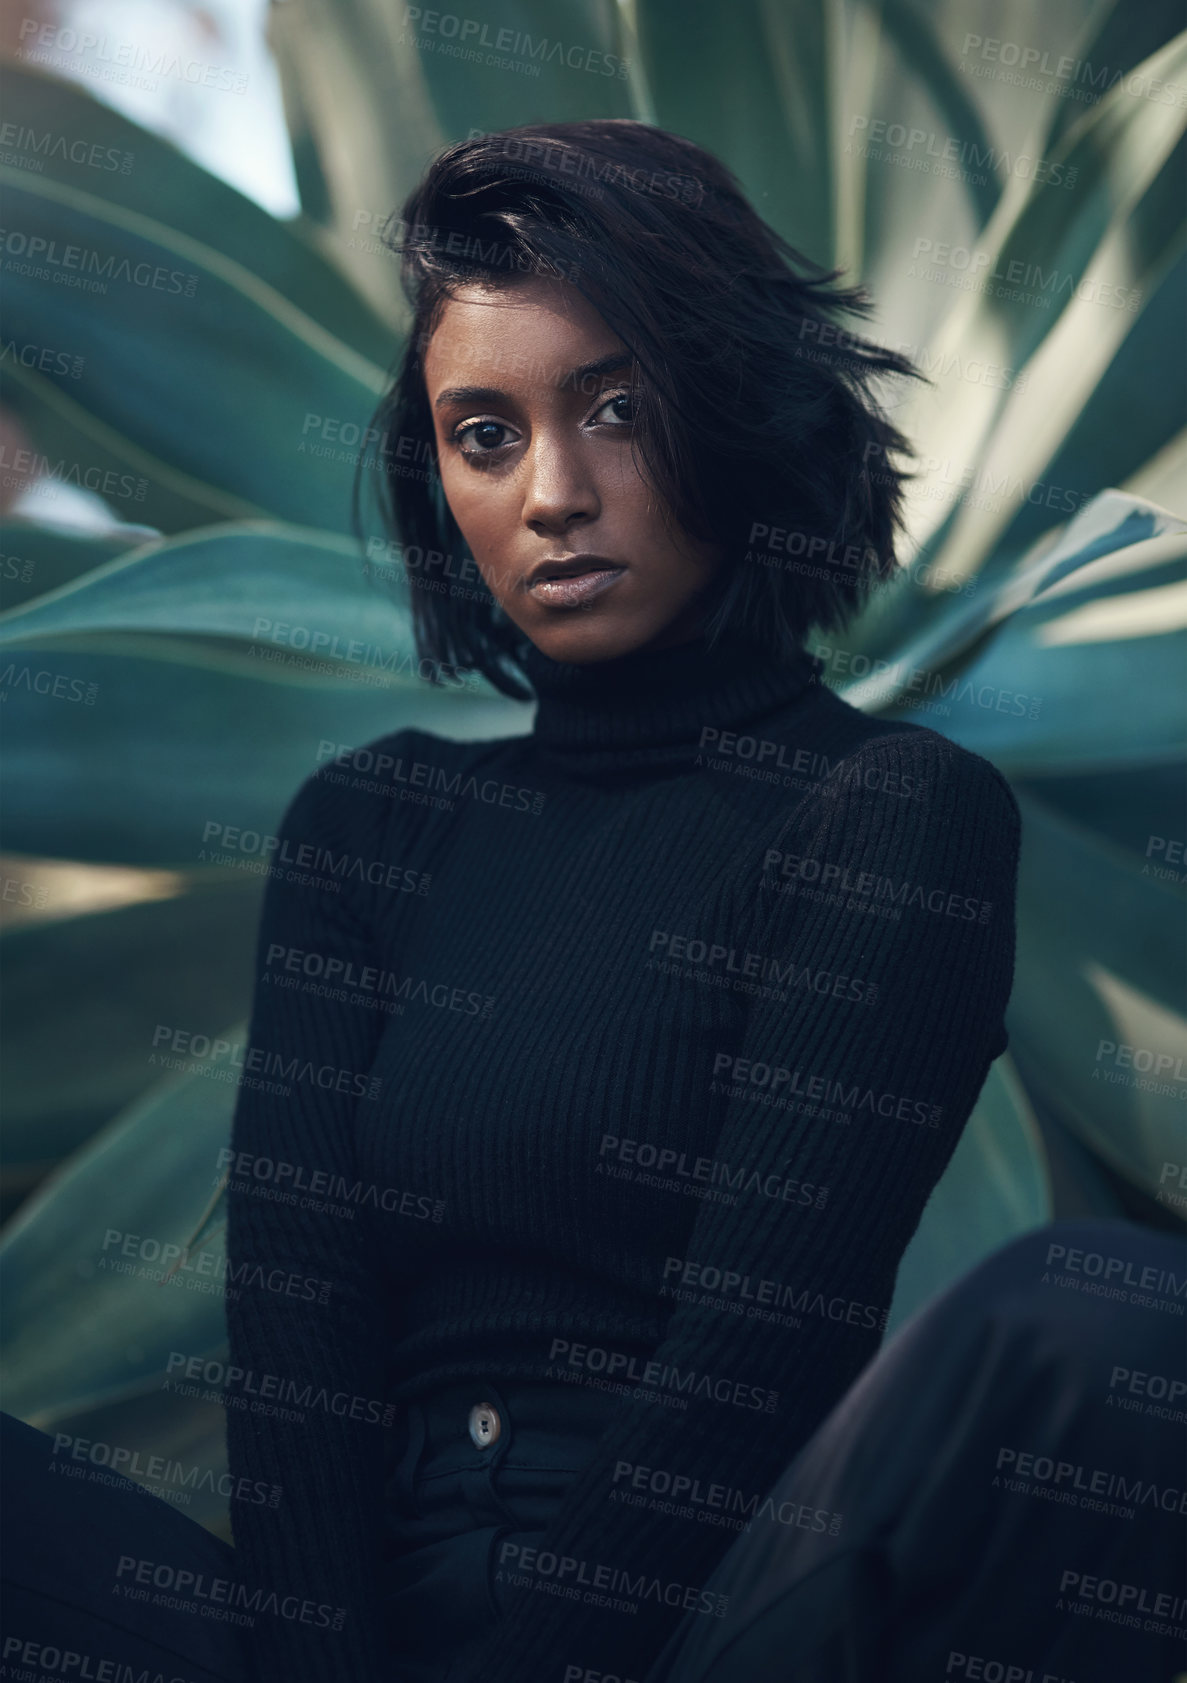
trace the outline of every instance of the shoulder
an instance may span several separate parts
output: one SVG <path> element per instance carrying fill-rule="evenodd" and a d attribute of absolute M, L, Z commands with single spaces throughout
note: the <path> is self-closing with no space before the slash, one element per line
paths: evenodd
<path fill-rule="evenodd" d="M 1007 779 L 993 763 L 932 728 L 911 721 L 882 719 L 864 713 L 829 691 L 829 706 L 835 721 L 836 755 L 827 767 L 823 787 L 840 796 L 863 792 L 900 796 L 901 800 L 921 803 L 936 820 L 957 812 L 981 811 L 999 820 L 1009 831 L 1021 826 L 1017 799 Z"/>
<path fill-rule="evenodd" d="M 393 806 L 399 804 L 401 770 L 418 752 L 418 741 L 428 734 L 407 727 L 356 745 L 324 739 L 318 744 L 316 766 L 308 772 L 289 801 L 280 825 L 281 839 L 295 840 L 299 835 L 326 846 L 350 840 L 356 846 L 369 837 L 377 839 L 387 832 Z"/>
<path fill-rule="evenodd" d="M 318 746 L 318 762 L 295 793 L 285 815 L 284 826 L 314 827 L 321 834 L 377 834 L 385 838 L 398 821 L 402 844 L 427 821 L 433 810 L 431 791 L 455 786 L 459 775 L 466 776 L 520 742 L 519 737 L 453 739 L 419 727 L 405 727 L 355 745 L 323 740 Z"/>
<path fill-rule="evenodd" d="M 348 770 L 360 776 L 369 775 L 377 782 L 398 777 L 412 764 L 433 764 L 454 768 L 498 754 L 527 740 L 523 733 L 508 736 L 452 738 L 421 727 L 405 727 L 358 745 L 324 743 L 319 746 L 319 771 L 330 765 L 337 770 Z"/>
<path fill-rule="evenodd" d="M 910 881 L 964 879 L 992 883 L 1000 896 L 1012 894 L 1020 855 L 1021 819 L 1015 794 L 997 766 L 937 731 L 917 723 L 869 717 L 832 694 L 824 703 L 817 773 L 790 809 L 785 805 L 775 834 L 768 828 L 765 858 L 799 871 L 798 860 L 816 861 L 807 870 L 876 872 Z"/>

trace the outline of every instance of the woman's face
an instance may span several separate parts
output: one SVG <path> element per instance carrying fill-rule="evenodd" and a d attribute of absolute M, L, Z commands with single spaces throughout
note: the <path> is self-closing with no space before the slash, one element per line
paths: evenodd
<path fill-rule="evenodd" d="M 511 620 L 548 656 L 565 662 L 591 662 L 690 640 L 702 620 L 699 598 L 721 562 L 718 549 L 665 531 L 659 499 L 632 463 L 628 352 L 593 307 L 567 281 L 526 278 L 502 289 L 467 283 L 446 303 L 424 358 L 426 389 L 434 420 L 440 474 L 446 500 L 487 586 Z"/>

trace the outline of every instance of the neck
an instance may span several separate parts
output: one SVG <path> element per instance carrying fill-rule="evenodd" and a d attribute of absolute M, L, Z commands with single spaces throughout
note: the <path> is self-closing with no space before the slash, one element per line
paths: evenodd
<path fill-rule="evenodd" d="M 539 701 L 532 734 L 541 750 L 587 765 L 626 759 L 632 763 L 678 759 L 701 747 L 711 752 L 715 732 L 741 732 L 813 690 L 822 669 L 822 662 L 801 647 L 784 659 L 737 635 L 723 635 L 711 649 L 703 632 L 678 643 L 640 649 L 602 661 L 577 663 L 554 660 L 528 641 L 522 643 L 518 661 Z"/>

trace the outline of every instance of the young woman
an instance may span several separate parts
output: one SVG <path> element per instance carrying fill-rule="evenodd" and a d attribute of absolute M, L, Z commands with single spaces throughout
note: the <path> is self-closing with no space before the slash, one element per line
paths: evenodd
<path fill-rule="evenodd" d="M 1165 1441 L 1182 1411 L 1141 1398 L 1187 1395 L 1179 1301 L 1187 1292 L 1181 1242 L 1117 1221 L 1054 1223 L 991 1256 L 878 1351 L 900 1259 L 1007 1034 L 1018 809 L 995 769 L 924 727 L 871 721 L 833 695 L 805 637 L 836 630 L 893 563 L 902 440 L 872 400 L 876 378 L 910 371 L 839 325 L 860 304 L 779 241 L 718 162 L 680 137 L 617 119 L 486 135 L 444 151 L 404 208 L 403 268 L 415 315 L 405 359 L 380 416 L 390 529 L 406 570 L 422 662 L 445 681 L 472 672 L 538 704 L 529 735 L 463 743 L 409 728 L 327 761 L 292 800 L 262 917 L 250 1053 L 234 1119 L 229 1197 L 229 1364 L 178 1355 L 173 1378 L 223 1385 L 235 1550 L 115 1472 L 81 1483 L 86 1446 L 3 1415 L 5 1624 L 0 1649 L 13 1674 L 217 1683 L 907 1683 L 925 1676 L 1170 1677 L 1182 1664 L 1183 1493 Z"/>
<path fill-rule="evenodd" d="M 403 364 L 378 417 L 391 535 L 404 559 L 420 656 L 444 681 L 475 672 L 537 706 L 528 734 L 464 743 L 408 728 L 325 761 L 290 803 L 262 916 L 251 1042 L 234 1121 L 228 1220 L 230 1361 L 223 1370 L 235 1552 L 124 1480 L 91 1491 L 60 1479 L 56 1442 L 5 1416 L 13 1663 L 135 1666 L 135 1675 L 288 1683 L 554 1683 L 643 1677 L 669 1643 L 697 1652 L 727 1629 L 730 1597 L 711 1587 L 788 1522 L 768 1494 L 878 1351 L 901 1257 L 998 1053 L 1012 974 L 1018 808 L 995 769 L 925 727 L 872 720 L 834 696 L 805 638 L 839 629 L 894 564 L 903 441 L 873 399 L 876 381 L 911 369 L 841 326 L 869 305 L 786 247 L 719 163 L 688 141 L 632 121 L 602 120 L 486 135 L 443 151 L 403 209 L 403 272 L 415 315 Z M 800 1490 L 793 1529 L 845 1538 L 854 1515 Z M 205 1363 L 187 1357 L 174 1377 L 211 1382 Z"/>
<path fill-rule="evenodd" d="M 336 1610 L 307 1620 L 259 1619 L 249 1639 L 259 1676 L 278 1683 L 481 1678 L 486 1683 L 642 1675 L 682 1619 L 709 1630 L 725 1610 L 705 1581 L 782 1471 L 879 1348 L 899 1261 L 1006 1036 L 1019 825 L 1014 797 L 994 767 L 925 727 L 871 720 L 833 695 L 804 640 L 814 628 L 835 633 L 894 563 L 903 441 L 872 396 L 877 380 L 911 368 L 839 326 L 868 302 L 807 265 L 761 220 L 724 167 L 689 141 L 628 120 L 600 120 L 487 135 L 448 147 L 404 206 L 398 247 L 414 317 L 402 366 L 379 415 L 389 528 L 404 558 L 419 651 L 444 680 L 473 671 L 537 706 L 530 734 L 464 743 L 409 728 L 327 762 L 295 796 L 281 834 L 312 859 L 345 861 L 331 882 L 268 884 L 252 1045 L 330 1076 L 295 1081 L 284 1099 L 245 1089 L 234 1122 L 229 1259 L 331 1282 L 323 1303 L 246 1290 L 228 1302 L 232 1371 L 249 1376 L 227 1400 L 231 1473 L 282 1485 L 282 1502 L 235 1511 L 235 1542 L 248 1582 Z M 709 1506 L 655 1497 L 713 1490 Z"/>

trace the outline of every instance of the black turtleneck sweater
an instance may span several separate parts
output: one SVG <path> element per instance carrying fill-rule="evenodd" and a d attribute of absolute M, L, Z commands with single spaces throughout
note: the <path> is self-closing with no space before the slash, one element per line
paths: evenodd
<path fill-rule="evenodd" d="M 231 1473 L 282 1485 L 278 1508 L 233 1503 L 236 1548 L 249 1584 L 318 1609 L 299 1616 L 258 1615 L 250 1641 L 264 1683 L 388 1683 L 381 1582 L 385 1430 L 404 1398 L 466 1376 L 520 1377 L 625 1386 L 609 1426 L 524 1573 L 499 1583 L 508 1608 L 482 1666 L 483 1683 L 560 1683 L 570 1665 L 640 1680 L 678 1618 L 718 1616 L 699 1589 L 737 1531 L 696 1518 L 697 1504 L 746 1516 L 877 1349 L 901 1257 L 1006 1036 L 1019 823 L 1012 792 L 993 766 L 922 726 L 871 720 L 827 690 L 812 656 L 784 663 L 735 643 L 711 652 L 700 642 L 583 666 L 555 662 L 528 644 L 524 664 L 539 701 L 531 735 L 458 744 L 412 728 L 325 762 L 289 805 L 262 916 L 251 1043 L 234 1122 L 227 1247 L 235 1276 L 304 1283 L 229 1295 L 228 1428 Z M 656 1471 L 696 1481 L 697 1503 L 672 1511 L 648 1494 Z"/>

